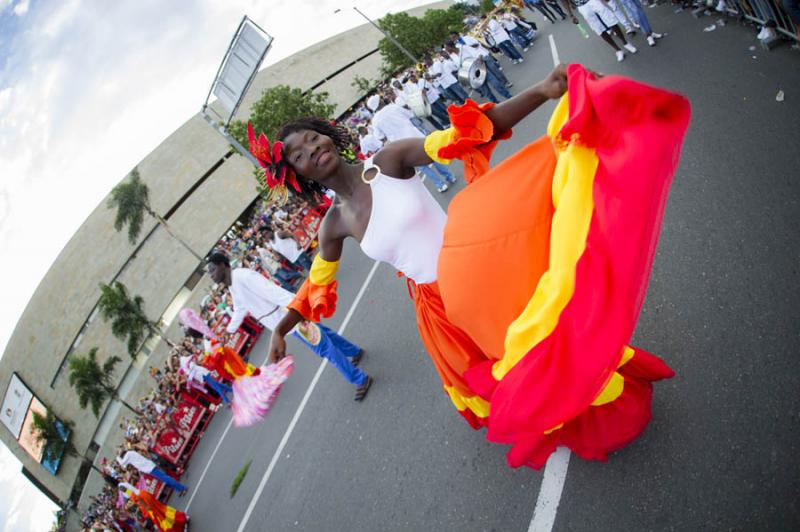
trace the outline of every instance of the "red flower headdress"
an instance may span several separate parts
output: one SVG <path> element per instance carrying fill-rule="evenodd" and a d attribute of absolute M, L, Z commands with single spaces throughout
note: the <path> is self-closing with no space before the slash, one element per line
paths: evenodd
<path fill-rule="evenodd" d="M 279 141 L 275 142 L 270 147 L 270 142 L 262 132 L 257 138 L 252 125 L 249 121 L 247 127 L 248 133 L 249 149 L 251 153 L 257 160 L 262 169 L 258 177 L 261 192 L 271 197 L 274 193 L 286 196 L 286 182 L 297 192 L 302 192 L 294 171 L 283 158 L 282 151 L 283 143 Z"/>

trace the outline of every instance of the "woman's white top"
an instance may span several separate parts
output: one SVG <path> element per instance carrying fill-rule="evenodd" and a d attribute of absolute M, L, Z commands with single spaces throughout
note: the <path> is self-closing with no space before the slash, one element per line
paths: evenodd
<path fill-rule="evenodd" d="M 369 182 L 372 194 L 372 208 L 367 228 L 360 245 L 365 254 L 375 260 L 388 263 L 418 284 L 436 282 L 438 257 L 442 246 L 444 229 L 447 218 L 446 214 L 417 175 L 409 179 L 398 179 L 383 174 L 373 162 L 373 157 L 365 161 L 365 171 L 374 167 L 379 171 Z"/>

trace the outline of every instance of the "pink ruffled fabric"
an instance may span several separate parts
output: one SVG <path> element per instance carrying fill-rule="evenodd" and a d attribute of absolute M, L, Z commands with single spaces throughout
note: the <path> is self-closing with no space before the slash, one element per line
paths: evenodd
<path fill-rule="evenodd" d="M 293 356 L 287 356 L 277 363 L 261 367 L 260 374 L 251 376 L 239 377 L 232 383 L 233 393 L 232 405 L 233 423 L 236 427 L 250 426 L 261 420 L 266 416 L 279 393 L 282 385 L 293 372 Z"/>

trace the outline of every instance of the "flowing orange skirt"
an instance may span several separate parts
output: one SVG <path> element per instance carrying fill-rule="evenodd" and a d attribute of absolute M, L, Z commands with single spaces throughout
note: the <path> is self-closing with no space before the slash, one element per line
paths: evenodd
<path fill-rule="evenodd" d="M 436 283 L 412 287 L 420 334 L 453 403 L 474 428 L 487 427 L 487 440 L 513 445 L 508 457 L 509 465 L 540 468 L 557 445 L 566 445 L 582 458 L 602 460 L 640 435 L 651 418 L 652 382 L 674 374 L 658 357 L 628 346 L 646 289 L 667 193 L 689 117 L 688 102 L 680 96 L 618 77 L 595 80 L 578 65 L 570 66 L 568 114 L 565 100 L 556 113 L 565 113 L 556 131 L 535 141 L 489 170 L 492 131 L 475 103 L 451 110 L 451 119 L 457 132 L 454 142 L 438 152 L 442 157 L 463 159 L 469 186 L 451 201 Z"/>

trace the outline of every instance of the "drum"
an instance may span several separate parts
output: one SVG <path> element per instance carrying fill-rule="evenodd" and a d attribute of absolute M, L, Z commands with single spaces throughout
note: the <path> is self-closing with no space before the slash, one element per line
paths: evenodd
<path fill-rule="evenodd" d="M 423 91 L 420 90 L 409 94 L 406 96 L 407 104 L 408 106 L 417 118 L 425 118 L 432 115 L 431 107 Z"/>
<path fill-rule="evenodd" d="M 475 89 L 480 89 L 486 81 L 486 69 L 484 60 L 480 57 L 475 57 L 462 60 L 461 66 L 458 72 L 458 79 L 464 87 Z"/>

